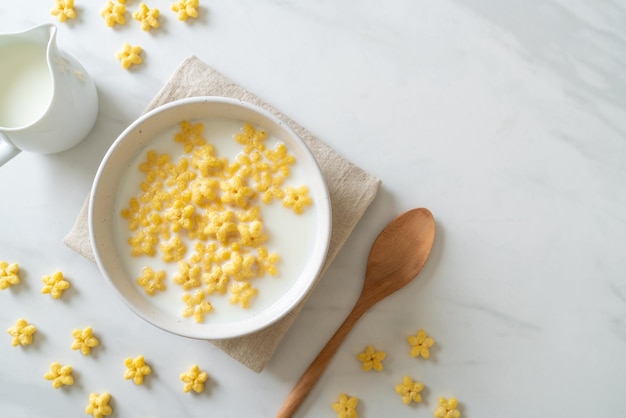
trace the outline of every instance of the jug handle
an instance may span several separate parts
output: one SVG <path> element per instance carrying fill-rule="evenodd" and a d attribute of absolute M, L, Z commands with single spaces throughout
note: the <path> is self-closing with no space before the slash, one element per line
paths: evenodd
<path fill-rule="evenodd" d="M 19 154 L 21 150 L 14 146 L 12 144 L 4 134 L 0 133 L 0 166 L 4 165 L 8 161 Z"/>

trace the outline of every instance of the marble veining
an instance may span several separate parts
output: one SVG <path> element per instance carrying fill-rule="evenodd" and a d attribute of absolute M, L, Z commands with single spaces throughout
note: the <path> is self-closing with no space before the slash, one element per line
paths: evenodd
<path fill-rule="evenodd" d="M 110 391 L 116 417 L 272 417 L 297 379 L 351 309 L 360 291 L 369 247 L 382 227 L 398 213 L 416 206 L 428 207 L 436 217 L 438 233 L 431 258 L 417 281 L 377 305 L 361 319 L 299 411 L 298 417 L 335 417 L 331 406 L 342 392 L 359 398 L 359 417 L 430 417 L 440 396 L 459 398 L 463 417 L 626 416 L 626 193 L 626 4 L 622 1 L 509 0 L 363 1 L 202 0 L 199 20 L 179 23 L 166 0 L 145 2 L 162 10 L 161 29 L 146 34 L 127 12 L 127 26 L 107 28 L 98 13 L 106 2 L 75 0 L 79 18 L 58 26 L 57 45 L 80 61 L 98 86 L 100 111 L 92 133 L 75 148 L 53 156 L 22 153 L 0 168 L 0 259 L 21 264 L 22 284 L 0 292 L 0 329 L 11 327 L 20 316 L 39 327 L 33 345 L 13 348 L 9 334 L 0 337 L 0 417 L 83 417 L 90 392 Z M 285 113 L 351 161 L 382 180 L 381 189 L 262 373 L 252 372 L 207 342 L 185 339 L 160 331 L 131 313 L 94 265 L 62 244 L 90 189 L 97 167 L 112 141 L 141 113 L 180 63 L 190 55 L 195 55 Z M 0 2 L 0 32 L 15 32 L 56 20 L 49 14 L 53 0 Z M 426 385 L 423 404 L 407 408 L 393 389 L 406 373 Z M 185 394 L 178 376 L 196 362 L 210 375 L 204 394 Z M 102 344 L 88 357 L 70 349 L 72 329 L 92 326 Z M 410 358 L 406 338 L 422 327 L 436 340 L 430 360 Z M 123 379 L 125 358 L 143 355 L 154 370 L 141 387 Z M 40 294 L 42 276 L 61 269 L 72 285 L 60 301 Z M 74 366 L 76 384 L 55 391 L 43 376 L 53 361 Z M 369 344 L 387 352 L 383 373 L 362 372 L 356 356 Z M 114 56 L 124 42 L 143 46 L 144 64 L 125 72 Z M 140 2 L 127 1 L 129 11 Z"/>

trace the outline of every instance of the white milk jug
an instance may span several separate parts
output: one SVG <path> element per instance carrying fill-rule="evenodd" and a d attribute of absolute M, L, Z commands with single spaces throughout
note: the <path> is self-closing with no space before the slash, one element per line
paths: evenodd
<path fill-rule="evenodd" d="M 98 100 L 95 85 L 89 75 L 77 60 L 57 48 L 56 41 L 57 27 L 51 24 L 44 24 L 20 33 L 0 34 L 0 166 L 22 151 L 29 151 L 43 154 L 59 152 L 69 149 L 84 139 L 91 130 L 96 120 L 98 109 Z"/>

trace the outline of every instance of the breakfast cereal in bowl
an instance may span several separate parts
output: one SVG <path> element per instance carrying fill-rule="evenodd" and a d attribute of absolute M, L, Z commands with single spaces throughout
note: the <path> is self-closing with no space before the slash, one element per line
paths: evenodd
<path fill-rule="evenodd" d="M 241 101 L 220 97 L 195 97 L 166 104 L 140 117 L 121 134 L 108 151 L 96 175 L 89 203 L 90 236 L 99 268 L 131 309 L 152 324 L 179 335 L 207 339 L 236 337 L 260 330 L 280 319 L 305 298 L 319 275 L 328 249 L 331 225 L 330 201 L 325 183 L 316 160 L 302 140 L 285 124 L 267 111 Z"/>

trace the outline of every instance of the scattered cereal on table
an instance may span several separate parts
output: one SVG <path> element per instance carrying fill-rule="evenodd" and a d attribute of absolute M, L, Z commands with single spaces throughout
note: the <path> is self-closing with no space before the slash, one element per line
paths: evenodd
<path fill-rule="evenodd" d="M 383 370 L 382 362 L 385 358 L 387 354 L 383 351 L 377 351 L 370 345 L 368 345 L 363 353 L 358 354 L 358 358 L 362 363 L 362 371 L 368 371 L 372 369 L 379 371 Z"/>
<path fill-rule="evenodd" d="M 434 412 L 434 418 L 460 418 L 461 414 L 458 409 L 458 402 L 456 398 L 452 397 L 448 399 L 441 397 L 439 399 L 439 405 Z"/>
<path fill-rule="evenodd" d="M 418 403 L 422 401 L 422 397 L 420 392 L 424 389 L 424 385 L 420 382 L 414 381 L 408 376 L 404 376 L 402 383 L 396 385 L 395 390 L 398 394 L 402 396 L 402 400 L 404 404 L 408 405 L 413 401 Z"/>
<path fill-rule="evenodd" d="M 46 275 L 42 277 L 42 282 L 45 284 L 41 291 L 42 294 L 50 294 L 55 300 L 61 297 L 64 290 L 68 289 L 70 286 L 69 282 L 65 280 L 62 272 L 58 271 L 51 275 Z"/>
<path fill-rule="evenodd" d="M 139 46 L 132 46 L 127 42 L 123 44 L 122 50 L 117 53 L 116 56 L 121 63 L 122 69 L 129 69 L 133 65 L 137 65 L 143 63 L 141 56 L 142 48 Z"/>
<path fill-rule="evenodd" d="M 69 365 L 64 366 L 57 362 L 53 362 L 50 366 L 50 371 L 45 374 L 44 378 L 52 381 L 52 385 L 55 389 L 59 388 L 64 385 L 73 385 L 74 381 L 71 373 L 73 368 Z"/>
<path fill-rule="evenodd" d="M 112 1 L 108 1 L 105 7 L 100 11 L 100 15 L 105 19 L 105 23 L 108 27 L 112 27 L 117 24 L 122 25 L 126 23 L 125 16 L 126 10 L 126 6 L 121 2 L 117 4 L 113 3 Z"/>
<path fill-rule="evenodd" d="M 124 375 L 124 379 L 133 379 L 135 384 L 140 385 L 143 383 L 144 376 L 152 374 L 151 368 L 145 363 L 144 355 L 140 355 L 134 359 L 132 358 L 125 358 L 125 365 L 127 369 Z"/>
<path fill-rule="evenodd" d="M 90 393 L 89 398 L 89 403 L 85 410 L 86 414 L 91 414 L 95 418 L 102 418 L 111 415 L 113 411 L 109 403 L 111 399 L 111 395 L 107 392 L 101 394 L 95 393 Z"/>
<path fill-rule="evenodd" d="M 179 0 L 171 6 L 171 10 L 177 13 L 179 20 L 183 21 L 190 17 L 193 18 L 198 18 L 198 12 L 199 0 Z"/>
<path fill-rule="evenodd" d="M 24 318 L 18 319 L 13 327 L 8 328 L 7 333 L 13 337 L 12 342 L 13 346 L 21 345 L 23 346 L 31 344 L 33 339 L 33 336 L 36 331 L 36 326 L 29 324 Z"/>
<path fill-rule="evenodd" d="M 149 295 L 153 295 L 157 292 L 166 290 L 166 284 L 162 282 L 165 280 L 166 275 L 165 271 L 161 271 L 155 272 L 152 268 L 148 267 L 143 267 L 141 276 L 135 281 L 144 289 L 145 293 Z"/>
<path fill-rule="evenodd" d="M 10 264 L 5 261 L 0 261 L 0 290 L 4 290 L 11 286 L 16 285 L 20 283 L 19 270 L 19 264 L 15 263 Z"/>
<path fill-rule="evenodd" d="M 99 341 L 93 334 L 92 327 L 89 326 L 84 329 L 75 329 L 72 331 L 72 335 L 75 340 L 70 348 L 73 350 L 80 350 L 84 356 L 90 354 L 92 348 L 99 346 Z"/>
<path fill-rule="evenodd" d="M 192 390 L 196 392 L 196 393 L 200 393 L 204 391 L 204 385 L 208 378 L 208 374 L 200 369 L 198 365 L 194 364 L 189 370 L 185 372 L 180 375 L 180 379 L 184 384 L 183 391 L 186 393 Z"/>
<path fill-rule="evenodd" d="M 430 354 L 428 349 L 433 346 L 435 342 L 433 338 L 427 336 L 426 332 L 421 328 L 415 336 L 409 336 L 407 339 L 409 343 L 412 347 L 410 353 L 412 357 L 420 356 L 428 360 Z"/>
<path fill-rule="evenodd" d="M 160 12 L 158 8 L 149 8 L 146 4 L 142 2 L 139 6 L 139 10 L 133 13 L 132 15 L 134 19 L 140 22 L 142 30 L 147 31 L 153 28 L 158 28 L 159 26 L 158 17 L 159 19 Z"/>
<path fill-rule="evenodd" d="M 59 22 L 64 22 L 68 19 L 76 19 L 76 12 L 74 8 L 74 0 L 55 0 L 55 5 L 51 11 L 51 15 L 57 16 Z"/>
<path fill-rule="evenodd" d="M 340 393 L 338 402 L 332 404 L 332 409 L 338 413 L 338 418 L 358 418 L 358 414 L 356 410 L 358 403 L 358 398 L 354 397 L 348 397 L 345 393 Z"/>

